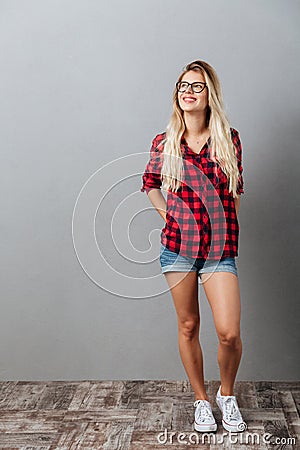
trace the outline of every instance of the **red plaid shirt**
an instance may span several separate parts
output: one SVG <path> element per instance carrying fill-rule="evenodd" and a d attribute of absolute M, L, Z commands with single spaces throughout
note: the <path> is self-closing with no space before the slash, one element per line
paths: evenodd
<path fill-rule="evenodd" d="M 227 257 L 234 257 L 238 255 L 239 223 L 237 217 L 233 195 L 229 193 L 227 184 L 228 180 L 218 163 L 210 159 L 209 154 L 210 139 L 205 143 L 199 154 L 192 151 L 182 136 L 181 146 L 184 169 L 183 181 L 177 193 L 168 190 L 167 197 L 167 204 L 166 221 L 161 233 L 161 243 L 170 250 L 183 256 L 198 258 L 217 260 Z M 143 184 L 140 190 L 148 193 L 152 188 L 160 189 L 162 184 L 160 175 L 163 159 L 164 140 L 166 136 L 165 132 L 157 135 L 153 140 L 150 155 L 150 159 L 146 166 L 142 179 Z M 232 141 L 236 150 L 239 173 L 237 190 L 238 194 L 244 193 L 244 183 L 242 173 L 242 146 L 239 136 L 239 132 L 233 128 L 230 128 Z"/>

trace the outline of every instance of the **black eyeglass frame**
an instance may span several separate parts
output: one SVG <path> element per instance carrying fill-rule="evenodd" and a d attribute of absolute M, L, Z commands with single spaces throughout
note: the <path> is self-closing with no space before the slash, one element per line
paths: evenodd
<path fill-rule="evenodd" d="M 179 81 L 176 83 L 176 87 L 177 91 L 182 93 L 187 91 L 185 90 L 187 90 L 189 86 L 191 86 L 193 93 L 200 93 L 207 87 L 207 83 L 203 82 L 197 82 L 189 83 L 185 81 Z M 202 87 L 201 91 L 197 92 L 194 89 L 194 85 L 200 85 L 198 84 L 203 85 L 203 89 Z M 187 85 L 187 86 L 184 90 L 180 90 L 179 87 L 181 84 L 182 83 L 186 83 Z"/>

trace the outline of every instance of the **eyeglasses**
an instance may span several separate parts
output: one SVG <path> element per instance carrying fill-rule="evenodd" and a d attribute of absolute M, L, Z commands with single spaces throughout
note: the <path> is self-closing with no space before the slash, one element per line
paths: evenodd
<path fill-rule="evenodd" d="M 180 81 L 176 83 L 176 87 L 179 92 L 185 92 L 188 88 L 190 85 L 194 93 L 199 93 L 203 91 L 207 85 L 205 82 L 199 82 L 189 83 L 185 81 Z"/>

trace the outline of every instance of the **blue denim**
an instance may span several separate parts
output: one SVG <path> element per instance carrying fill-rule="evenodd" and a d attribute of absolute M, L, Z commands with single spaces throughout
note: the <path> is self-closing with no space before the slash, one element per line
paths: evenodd
<path fill-rule="evenodd" d="M 160 251 L 160 262 L 162 273 L 170 271 L 188 272 L 193 271 L 197 271 L 200 278 L 202 273 L 221 272 L 225 271 L 230 272 L 238 276 L 236 264 L 235 257 L 226 257 L 218 261 L 206 261 L 201 258 L 194 258 L 186 257 L 171 251 L 167 248 L 161 244 Z"/>

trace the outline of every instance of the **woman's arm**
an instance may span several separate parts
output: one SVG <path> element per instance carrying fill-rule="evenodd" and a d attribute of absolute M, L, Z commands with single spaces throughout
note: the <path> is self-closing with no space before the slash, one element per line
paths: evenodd
<path fill-rule="evenodd" d="M 236 198 L 234 198 L 236 213 L 237 214 L 238 214 L 240 206 L 240 195 Z"/>
<path fill-rule="evenodd" d="M 146 166 L 144 173 L 142 177 L 142 183 L 141 192 L 147 191 L 146 192 L 152 204 L 164 220 L 166 223 L 166 201 L 161 191 L 161 187 L 162 183 L 161 176 L 163 150 L 163 146 L 159 145 L 159 144 L 162 139 L 162 135 L 157 135 L 152 142 L 152 146 L 150 150 L 150 158 Z"/>
<path fill-rule="evenodd" d="M 151 202 L 161 216 L 164 220 L 166 223 L 166 201 L 160 189 L 157 189 L 153 188 L 148 192 L 148 196 Z"/>

